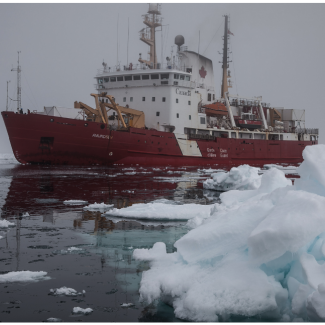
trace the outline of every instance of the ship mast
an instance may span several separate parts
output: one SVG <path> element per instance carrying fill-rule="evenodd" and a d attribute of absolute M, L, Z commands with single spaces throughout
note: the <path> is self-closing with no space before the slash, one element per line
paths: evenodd
<path fill-rule="evenodd" d="M 227 79 L 230 78 L 230 70 L 227 74 L 227 70 L 231 61 L 228 61 L 228 39 L 229 35 L 228 19 L 228 15 L 225 15 L 225 20 L 224 37 L 223 35 L 224 40 L 223 51 L 223 58 L 222 65 L 223 73 L 221 91 L 221 98 L 224 98 L 224 94 L 228 92 L 228 88 L 231 88 L 231 85 L 229 81 L 229 85 Z"/>
<path fill-rule="evenodd" d="M 149 53 L 150 57 L 149 61 L 142 59 L 140 54 L 139 62 L 144 63 L 151 69 L 157 69 L 156 41 L 155 43 L 155 29 L 161 25 L 161 18 L 158 16 L 161 15 L 160 9 L 158 4 L 149 4 L 149 9 L 146 15 L 144 15 L 144 24 L 148 26 L 148 28 L 145 28 L 140 31 L 140 40 L 147 44 L 150 48 Z"/>
<path fill-rule="evenodd" d="M 17 71 L 17 104 L 17 110 L 19 113 L 19 111 L 21 107 L 21 67 L 19 63 L 19 53 L 21 53 L 21 51 L 18 51 L 18 63 L 17 68 L 14 68 L 10 70 L 13 71 Z"/>

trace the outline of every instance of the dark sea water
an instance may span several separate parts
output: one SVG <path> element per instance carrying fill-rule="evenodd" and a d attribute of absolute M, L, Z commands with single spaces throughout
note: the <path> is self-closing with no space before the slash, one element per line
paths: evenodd
<path fill-rule="evenodd" d="M 162 198 L 172 200 L 177 204 L 191 203 L 206 204 L 217 202 L 220 193 L 204 190 L 201 183 L 211 175 L 197 168 L 146 168 L 136 167 L 130 170 L 123 166 L 109 167 L 94 167 L 24 166 L 17 164 L 0 164 L 0 197 L 1 217 L 15 223 L 16 227 L 0 230 L 0 261 L 0 275 L 13 271 L 45 271 L 51 279 L 32 283 L 0 283 L 0 320 L 4 322 L 41 322 L 51 317 L 58 318 L 65 322 L 83 321 L 90 322 L 125 322 L 148 321 L 152 322 L 181 321 L 174 316 L 172 308 L 161 302 L 149 305 L 139 302 L 139 285 L 143 271 L 149 268 L 147 263 L 136 261 L 131 258 L 134 248 L 151 248 L 155 242 L 165 242 L 169 253 L 174 250 L 173 243 L 189 231 L 185 222 L 146 222 L 133 220 L 113 219 L 103 217 L 101 212 L 83 211 L 83 205 L 69 205 L 62 203 L 66 200 L 84 200 L 90 203 L 99 203 L 114 204 L 114 208 L 122 208 L 137 203 L 151 202 Z M 51 289 L 60 288 L 64 286 L 87 293 L 72 297 L 49 295 Z M 73 307 L 90 308 L 94 310 L 91 314 L 83 316 L 71 314 Z M 120 307 L 124 303 L 134 304 L 129 307 Z M 80 250 L 67 250 L 72 247 Z M 22 216 L 27 212 L 29 216 Z"/>

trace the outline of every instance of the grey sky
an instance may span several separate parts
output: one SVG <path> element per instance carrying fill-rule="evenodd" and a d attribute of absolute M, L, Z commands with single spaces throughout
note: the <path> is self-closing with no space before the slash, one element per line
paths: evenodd
<path fill-rule="evenodd" d="M 230 14 L 231 46 L 233 64 L 230 65 L 234 87 L 230 92 L 245 97 L 262 95 L 265 102 L 270 102 L 273 107 L 306 109 L 306 127 L 320 127 L 320 142 L 325 144 L 325 138 L 323 93 L 325 82 L 325 37 L 324 4 L 171 4 L 163 3 L 162 8 L 164 31 L 163 59 L 170 55 L 175 36 L 179 34 L 183 35 L 189 50 L 197 51 L 200 31 L 200 53 L 213 60 L 216 90 L 220 89 L 221 74 L 220 57 L 218 51 L 222 52 L 223 14 Z M 129 62 L 136 64 L 140 52 L 144 58 L 148 50 L 147 46 L 139 40 L 139 30 L 144 27 L 141 15 L 146 13 L 149 4 L 0 4 L 0 86 L 1 110 L 5 110 L 6 100 L 6 81 L 10 79 L 9 96 L 16 100 L 16 73 L 9 70 L 17 65 L 17 50 L 21 50 L 22 82 L 22 108 L 41 111 L 43 106 L 59 106 L 72 107 L 75 100 L 82 101 L 93 106 L 93 98 L 88 95 L 94 91 L 94 77 L 103 60 L 111 67 L 115 66 L 117 61 L 117 19 L 119 14 L 119 60 L 122 66 L 127 62 L 127 22 L 129 17 L 130 32 L 129 41 Z M 12 152 L 2 118 L 0 124 L 0 152 Z M 161 62 L 161 33 L 157 32 L 158 61 Z M 11 108 L 15 108 L 17 103 L 11 102 Z"/>

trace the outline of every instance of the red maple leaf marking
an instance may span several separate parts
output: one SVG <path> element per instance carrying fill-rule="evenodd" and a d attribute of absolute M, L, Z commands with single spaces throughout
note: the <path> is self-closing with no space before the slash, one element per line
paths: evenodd
<path fill-rule="evenodd" d="M 201 78 L 205 78 L 206 74 L 207 74 L 207 72 L 204 68 L 203 65 L 199 71 L 199 75 L 200 73 Z"/>

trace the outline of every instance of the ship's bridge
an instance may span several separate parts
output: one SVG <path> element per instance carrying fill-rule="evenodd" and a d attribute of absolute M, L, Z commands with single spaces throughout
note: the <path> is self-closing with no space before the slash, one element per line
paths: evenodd
<path fill-rule="evenodd" d="M 96 77 L 97 82 L 95 86 L 97 90 L 121 88 L 136 87 L 145 87 L 152 86 L 156 87 L 161 86 L 171 86 L 184 87 L 193 89 L 198 86 L 195 81 L 192 80 L 192 74 L 183 70 L 172 68 L 164 68 L 160 69 L 129 69 L 121 71 L 118 69 L 108 71 L 104 69 L 100 70 Z"/>

